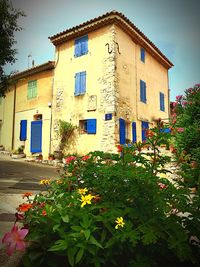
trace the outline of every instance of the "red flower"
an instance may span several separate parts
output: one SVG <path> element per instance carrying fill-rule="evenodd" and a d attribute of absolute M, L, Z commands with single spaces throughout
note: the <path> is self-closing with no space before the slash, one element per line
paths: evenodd
<path fill-rule="evenodd" d="M 19 204 L 18 211 L 22 212 L 26 212 L 27 211 L 31 208 L 32 208 L 32 204 L 28 204 L 24 203 L 20 205 Z"/>
<path fill-rule="evenodd" d="M 181 100 L 183 96 L 182 95 L 178 95 L 177 97 L 176 95 L 176 101 L 180 101 Z"/>
<path fill-rule="evenodd" d="M 184 131 L 184 128 L 178 128 L 177 131 L 181 133 L 182 132 Z"/>
<path fill-rule="evenodd" d="M 117 148 L 118 152 L 122 152 L 123 150 L 122 146 L 121 145 L 117 145 Z"/>
<path fill-rule="evenodd" d="M 75 156 L 71 156 L 65 159 L 65 163 L 67 164 L 71 163 L 71 162 L 76 160 L 76 157 Z"/>
<path fill-rule="evenodd" d="M 33 195 L 31 192 L 27 192 L 23 194 L 22 197 L 23 198 L 27 197 L 28 198 Z"/>
<path fill-rule="evenodd" d="M 15 214 L 17 220 L 20 221 L 20 220 L 24 220 L 25 216 L 24 218 L 24 215 L 17 212 Z"/>
<path fill-rule="evenodd" d="M 83 161 L 87 161 L 90 157 L 91 156 L 87 155 L 83 157 L 82 158 Z"/>
<path fill-rule="evenodd" d="M 25 237 L 28 233 L 28 229 L 22 229 L 18 230 L 18 226 L 14 225 L 11 231 L 11 232 L 6 233 L 2 239 L 2 243 L 6 245 L 7 247 L 7 253 L 10 257 L 12 255 L 15 250 L 20 250 L 24 251 L 26 246 L 25 245 L 24 239 Z"/>
<path fill-rule="evenodd" d="M 47 214 L 46 210 L 43 210 L 42 212 L 42 216 L 46 216 Z"/>
<path fill-rule="evenodd" d="M 154 136 L 154 132 L 148 129 L 147 129 L 145 133 L 146 137 L 149 138 L 150 138 Z"/>

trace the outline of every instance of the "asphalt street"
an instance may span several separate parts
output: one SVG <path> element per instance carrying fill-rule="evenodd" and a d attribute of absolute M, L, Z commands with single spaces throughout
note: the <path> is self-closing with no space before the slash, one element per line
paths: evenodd
<path fill-rule="evenodd" d="M 35 194 L 45 189 L 39 182 L 42 179 L 56 178 L 58 175 L 57 168 L 52 166 L 39 164 L 35 163 L 24 162 L 24 160 L 16 160 L 12 159 L 8 156 L 4 156 L 0 155 L 0 240 L 5 232 L 10 231 L 15 219 L 16 208 L 23 202 L 22 194 L 26 192 L 31 192 Z M 0 249 L 2 246 L 0 243 Z"/>

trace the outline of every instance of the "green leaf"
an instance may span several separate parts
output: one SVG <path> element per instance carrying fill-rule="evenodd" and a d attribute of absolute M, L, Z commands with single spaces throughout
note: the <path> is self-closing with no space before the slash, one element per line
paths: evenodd
<path fill-rule="evenodd" d="M 68 244 L 66 240 L 57 240 L 54 245 L 49 248 L 48 251 L 55 251 L 66 250 L 68 248 Z"/>
<path fill-rule="evenodd" d="M 77 251 L 77 248 L 75 247 L 73 248 L 68 249 L 67 253 L 69 264 L 73 267 L 75 262 L 75 255 Z"/>
<path fill-rule="evenodd" d="M 89 229 L 85 230 L 84 229 L 84 234 L 87 241 L 89 238 L 91 233 Z"/>
<path fill-rule="evenodd" d="M 103 249 L 102 245 L 92 236 L 90 236 L 89 241 L 89 243 L 94 245 L 98 247 Z"/>
<path fill-rule="evenodd" d="M 67 223 L 69 222 L 69 216 L 67 215 L 63 215 L 65 216 L 61 216 L 62 220 Z"/>
<path fill-rule="evenodd" d="M 79 226 L 71 226 L 71 229 L 77 232 L 79 232 L 83 229 Z"/>
<path fill-rule="evenodd" d="M 55 232 L 60 228 L 60 224 L 56 224 L 58 225 L 54 225 L 53 228 L 53 232 Z"/>
<path fill-rule="evenodd" d="M 79 263 L 82 258 L 84 253 L 84 249 L 82 248 L 80 248 L 76 256 L 75 264 L 76 263 L 77 265 L 78 261 Z"/>

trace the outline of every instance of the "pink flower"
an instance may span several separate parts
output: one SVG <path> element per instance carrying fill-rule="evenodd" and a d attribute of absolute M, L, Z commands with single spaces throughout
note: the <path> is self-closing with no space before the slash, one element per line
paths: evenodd
<path fill-rule="evenodd" d="M 87 155 L 83 157 L 82 158 L 83 161 L 87 161 L 90 157 L 91 156 Z"/>
<path fill-rule="evenodd" d="M 182 132 L 184 131 L 184 128 L 178 128 L 177 131 L 181 133 Z"/>
<path fill-rule="evenodd" d="M 167 188 L 167 185 L 160 182 L 159 181 L 158 185 L 161 191 L 162 190 L 164 189 Z"/>
<path fill-rule="evenodd" d="M 65 159 L 65 163 L 67 164 L 71 163 L 71 162 L 76 160 L 76 157 L 75 156 L 71 156 Z"/>
<path fill-rule="evenodd" d="M 181 100 L 183 96 L 182 95 L 178 95 L 177 97 L 176 95 L 176 101 L 180 101 Z"/>
<path fill-rule="evenodd" d="M 183 101 L 182 104 L 184 106 L 186 106 L 188 102 L 187 101 Z"/>
<path fill-rule="evenodd" d="M 16 225 L 14 225 L 11 231 L 11 232 L 6 233 L 2 239 L 2 243 L 6 245 L 7 247 L 7 253 L 10 257 L 12 255 L 15 250 L 19 250 L 24 251 L 26 246 L 25 243 L 24 239 L 25 237 L 28 233 L 28 229 L 22 229 L 18 230 L 18 226 Z"/>
<path fill-rule="evenodd" d="M 173 104 L 173 107 L 175 107 L 179 104 L 176 102 L 171 103 Z"/>

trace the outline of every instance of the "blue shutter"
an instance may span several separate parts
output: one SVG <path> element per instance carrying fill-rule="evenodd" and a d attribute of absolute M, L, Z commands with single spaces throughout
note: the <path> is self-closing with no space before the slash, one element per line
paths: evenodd
<path fill-rule="evenodd" d="M 120 140 L 120 144 L 125 144 L 126 142 L 126 124 L 124 119 L 120 118 L 119 121 L 119 128 Z"/>
<path fill-rule="evenodd" d="M 145 49 L 143 48 L 141 48 L 141 61 L 145 62 Z"/>
<path fill-rule="evenodd" d="M 77 40 L 76 38 L 75 43 L 75 52 L 74 56 L 77 57 L 81 55 L 81 44 L 78 38 Z"/>
<path fill-rule="evenodd" d="M 141 121 L 143 122 L 141 123 L 142 129 L 142 141 L 145 141 L 146 140 L 146 136 L 145 135 L 146 129 L 150 128 L 149 127 L 149 126 L 148 122 Z"/>
<path fill-rule="evenodd" d="M 143 101 L 143 82 L 144 81 L 140 80 L 140 101 Z"/>
<path fill-rule="evenodd" d="M 42 152 L 42 121 L 35 121 L 31 122 L 31 152 L 34 153 Z"/>
<path fill-rule="evenodd" d="M 85 36 L 81 38 L 81 55 L 84 55 L 88 53 L 88 36 Z"/>
<path fill-rule="evenodd" d="M 20 141 L 25 141 L 27 138 L 27 120 L 21 120 L 20 125 Z"/>
<path fill-rule="evenodd" d="M 80 94 L 85 94 L 86 90 L 86 71 L 82 72 L 80 74 Z"/>
<path fill-rule="evenodd" d="M 164 101 L 164 94 L 160 92 L 160 110 L 163 111 L 165 110 Z"/>
<path fill-rule="evenodd" d="M 134 144 L 137 140 L 136 127 L 136 122 L 132 122 L 132 141 Z"/>
<path fill-rule="evenodd" d="M 87 133 L 90 134 L 96 134 L 96 119 L 88 119 L 87 122 Z"/>
<path fill-rule="evenodd" d="M 76 73 L 75 76 L 75 90 L 74 95 L 76 96 L 80 94 L 80 73 Z"/>
<path fill-rule="evenodd" d="M 146 104 L 146 99 L 147 101 L 146 96 L 146 84 L 147 83 L 143 82 L 143 86 L 144 90 L 143 88 L 144 92 L 144 101 Z"/>

